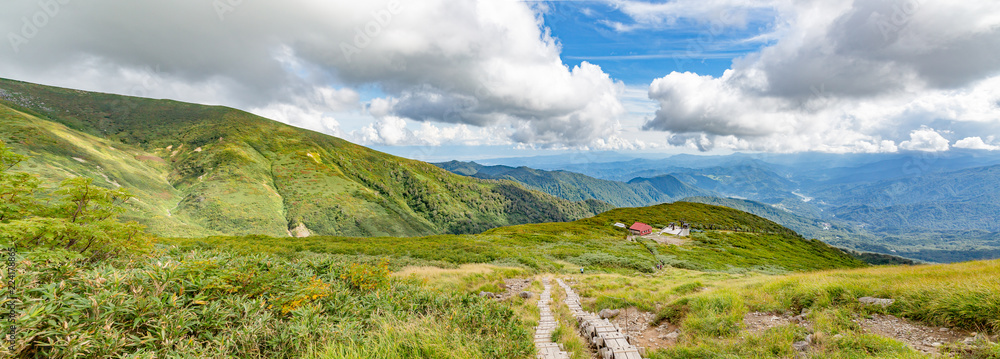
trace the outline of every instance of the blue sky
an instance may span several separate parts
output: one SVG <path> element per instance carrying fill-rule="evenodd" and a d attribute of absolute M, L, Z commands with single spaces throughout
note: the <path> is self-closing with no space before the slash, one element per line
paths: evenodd
<path fill-rule="evenodd" d="M 0 46 L 0 76 L 48 85 L 233 107 L 406 157 L 435 160 L 537 155 L 570 152 L 609 151 L 638 154 L 765 152 L 891 153 L 905 151 L 943 152 L 954 148 L 1000 151 L 1000 23 L 1000 2 L 933 0 L 756 0 L 603 0 L 599 1 L 413 0 L 240 2 L 221 11 L 209 1 L 137 2 L 125 7 L 115 0 L 58 3 L 58 12 L 25 0 L 0 4 L 0 32 L 6 33 L 7 44 Z M 48 19 L 28 27 L 24 19 Z"/>
<path fill-rule="evenodd" d="M 682 20 L 677 24 L 655 28 L 645 28 L 624 32 L 616 31 L 608 22 L 632 24 L 632 20 L 612 4 L 601 1 L 556 1 L 546 3 L 549 9 L 543 13 L 545 24 L 562 45 L 562 61 L 569 66 L 577 66 L 584 60 L 598 65 L 613 77 L 631 86 L 647 87 L 652 80 L 674 71 L 681 72 L 695 72 L 703 75 L 720 76 L 725 70 L 730 68 L 733 58 L 759 50 L 763 43 L 741 44 L 741 40 L 752 38 L 771 26 L 767 22 L 749 24 L 747 28 L 714 30 L 710 23 Z"/>

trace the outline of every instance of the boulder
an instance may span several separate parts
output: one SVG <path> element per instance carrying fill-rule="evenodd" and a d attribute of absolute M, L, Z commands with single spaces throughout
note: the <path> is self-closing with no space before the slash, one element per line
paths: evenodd
<path fill-rule="evenodd" d="M 887 307 L 893 304 L 895 301 L 894 299 L 890 299 L 870 297 L 863 297 L 858 299 L 859 302 L 866 305 L 878 305 L 883 307 Z"/>
<path fill-rule="evenodd" d="M 614 309 L 602 309 L 598 314 L 600 318 L 604 319 L 608 319 L 613 318 L 619 315 L 621 311 Z"/>
<path fill-rule="evenodd" d="M 497 294 L 490 292 L 481 291 L 479 294 L 480 297 L 493 298 L 495 298 Z"/>
<path fill-rule="evenodd" d="M 519 296 L 524 299 L 529 299 L 533 297 L 533 293 L 529 291 L 523 291 L 519 293 Z"/>
<path fill-rule="evenodd" d="M 797 351 L 804 351 L 808 349 L 809 345 L 810 344 L 806 341 L 800 341 L 792 344 L 793 349 Z"/>

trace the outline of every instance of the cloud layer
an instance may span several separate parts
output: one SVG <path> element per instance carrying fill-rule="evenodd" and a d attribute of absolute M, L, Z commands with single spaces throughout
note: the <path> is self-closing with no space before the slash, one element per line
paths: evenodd
<path fill-rule="evenodd" d="M 379 97 L 392 105 L 375 118 L 382 124 L 417 121 L 505 129 L 502 141 L 550 145 L 586 145 L 613 135 L 617 120 L 625 111 L 619 97 L 625 85 L 611 79 L 600 67 L 586 62 L 570 69 L 561 62 L 559 45 L 546 31 L 539 14 L 545 10 L 517 1 L 380 0 L 359 2 L 298 0 L 279 2 L 256 2 L 225 0 L 136 1 L 132 2 L 49 0 L 55 10 L 49 15 L 46 5 L 28 1 L 3 4 L 0 29 L 8 31 L 9 44 L 0 50 L 0 73 L 35 82 L 114 92 L 138 87 L 144 95 L 235 106 L 306 128 L 342 135 L 341 125 L 330 113 L 363 109 L 363 97 Z M 22 25 L 41 12 L 47 20 L 33 25 L 22 35 Z"/>
<path fill-rule="evenodd" d="M 415 0 L 250 2 L 237 0 L 113 1 L 40 0 L 7 2 L 0 6 L 0 34 L 5 33 L 6 44 L 0 44 L 0 76 L 67 87 L 230 106 L 367 145 L 437 146 L 450 144 L 624 150 L 678 147 L 709 151 L 716 149 L 782 152 L 809 151 L 850 152 L 941 151 L 958 148 L 1000 151 L 1000 55 L 1000 3 L 993 1 L 901 0 L 769 0 L 753 2 L 738 0 L 604 1 L 615 13 L 595 25 L 623 33 L 703 30 L 693 35 L 691 51 L 675 51 L 678 68 L 705 57 L 757 49 L 733 60 L 730 70 L 716 76 L 663 69 L 663 76 L 648 83 L 648 100 L 656 103 L 652 111 L 635 99 L 633 87 L 627 88 L 597 65 L 584 61 L 568 67 L 561 58 L 561 45 L 542 21 L 549 10 L 545 3 L 501 0 Z M 589 18 L 602 18 L 589 7 Z"/>
<path fill-rule="evenodd" d="M 804 1 L 772 3 L 772 9 L 778 13 L 777 26 L 762 36 L 776 40 L 759 51 L 734 60 L 732 68 L 719 77 L 673 72 L 652 82 L 648 95 L 661 105 L 655 116 L 643 128 L 671 132 L 671 142 L 707 150 L 720 146 L 728 148 L 786 152 L 813 150 L 836 152 L 881 152 L 899 150 L 948 150 L 950 141 L 962 140 L 965 147 L 993 148 L 966 138 L 979 133 L 996 133 L 1000 126 L 1000 57 L 994 55 L 1000 52 L 1000 2 L 955 2 L 943 0 L 875 0 L 850 2 L 834 1 Z M 658 17 L 670 20 L 673 8 Z M 638 23 L 650 22 L 647 16 L 635 18 Z"/>

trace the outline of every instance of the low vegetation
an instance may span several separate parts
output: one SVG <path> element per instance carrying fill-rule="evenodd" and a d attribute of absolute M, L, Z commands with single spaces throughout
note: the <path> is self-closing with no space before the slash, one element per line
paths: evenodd
<path fill-rule="evenodd" d="M 146 226 L 151 233 L 162 236 L 199 237 L 214 235 L 267 235 L 277 237 L 305 235 L 376 236 L 404 236 L 476 233 L 500 226 L 581 219 L 609 209 L 610 205 L 596 201 L 572 202 L 530 189 L 510 181 L 482 180 L 455 175 L 427 163 L 394 157 L 330 136 L 282 124 L 235 109 L 78 91 L 0 79 L 0 129 L 0 139 L 21 153 L 32 155 L 22 168 L 50 186 L 68 178 L 87 177 L 103 188 L 128 187 L 137 199 L 127 207 L 127 217 Z"/>
<path fill-rule="evenodd" d="M 15 278 L 0 277 L 0 292 L 15 291 L 0 306 L 16 305 L 18 334 L 10 346 L 0 346 L 0 356 L 18 358 L 132 357 L 349 358 L 525 358 L 533 356 L 532 329 L 539 317 L 533 302 L 514 295 L 501 302 L 476 295 L 481 291 L 504 292 L 503 278 L 551 276 L 572 277 L 589 310 L 632 307 L 657 314 L 657 321 L 679 325 L 682 333 L 676 345 L 648 353 L 653 358 L 752 357 L 796 357 L 792 344 L 812 334 L 811 356 L 822 358 L 915 358 L 925 356 L 894 340 L 866 332 L 855 320 L 875 314 L 891 314 L 935 325 L 992 333 L 1000 332 L 1000 261 L 931 266 L 857 268 L 867 266 L 850 255 L 816 240 L 807 240 L 774 222 L 729 208 L 692 203 L 615 210 L 574 222 L 521 225 L 492 229 L 480 234 L 365 238 L 319 236 L 293 239 L 259 236 L 153 239 L 125 214 L 135 200 L 126 189 L 96 187 L 91 178 L 72 178 L 53 188 L 17 170 L 25 159 L 0 144 L 0 196 L 7 199 L 0 208 L 0 247 L 18 246 Z M 613 223 L 643 221 L 658 226 L 685 221 L 697 229 L 685 245 L 664 245 L 643 237 L 632 241 Z M 578 357 L 587 357 L 587 346 L 575 336 L 573 322 L 561 304 L 561 289 L 554 288 L 554 310 L 562 322 L 553 339 Z M 761 331 L 748 331 L 743 320 L 748 312 L 804 314 L 813 326 L 782 325 Z M 944 351 L 970 358 L 1000 358 L 1000 347 L 984 339 L 972 346 L 943 347 Z M 856 301 L 861 295 L 896 299 L 889 307 L 865 307 Z M 528 290 L 541 292 L 537 280 Z"/>
<path fill-rule="evenodd" d="M 691 203 L 677 203 L 641 208 L 612 210 L 591 218 L 568 223 L 533 224 L 498 228 L 475 235 L 448 235 L 408 238 L 386 237 L 366 238 L 332 237 L 321 236 L 295 239 L 259 236 L 164 239 L 164 242 L 185 247 L 218 247 L 246 253 L 291 253 L 299 251 L 339 254 L 403 257 L 455 265 L 482 263 L 518 266 L 538 271 L 561 271 L 567 268 L 612 271 L 625 274 L 654 272 L 657 264 L 664 263 L 673 267 L 722 272 L 740 272 L 753 271 L 773 273 L 808 270 L 858 267 L 866 265 L 843 252 L 818 241 L 807 240 L 767 220 L 727 208 Z M 678 222 L 683 218 L 694 221 L 704 228 L 728 228 L 758 232 L 740 232 L 709 230 L 693 235 L 690 245 L 680 246 L 660 244 L 647 239 L 625 240 L 627 232 L 611 225 L 616 222 L 642 220 L 649 221 Z"/>
<path fill-rule="evenodd" d="M 880 358 L 922 358 L 927 356 L 898 341 L 869 333 L 856 321 L 877 314 L 891 314 L 937 328 L 946 327 L 981 333 L 999 333 L 1000 326 L 1000 260 L 946 265 L 900 266 L 801 273 L 778 276 L 754 274 L 716 274 L 676 269 L 668 270 L 653 276 L 625 276 L 614 274 L 572 275 L 579 284 L 581 295 L 592 299 L 584 304 L 591 309 L 635 307 L 641 310 L 657 313 L 656 325 L 667 322 L 679 325 L 683 334 L 675 346 L 651 354 L 651 358 L 749 357 L 796 357 L 792 343 L 804 340 L 811 333 L 816 340 L 809 350 L 810 357 L 827 358 L 875 357 Z M 770 316 L 790 316 L 804 313 L 810 327 L 785 324 L 761 331 L 749 331 L 744 324 L 744 316 L 751 312 L 763 312 Z M 958 346 L 941 348 L 960 357 L 979 358 L 1000 358 L 1000 346 L 981 341 L 970 347 Z M 857 299 L 866 296 L 895 299 L 894 303 L 887 307 L 861 305 Z"/>
<path fill-rule="evenodd" d="M 287 357 L 352 358 L 363 356 L 386 358 L 429 357 L 456 358 L 523 358 L 533 351 L 528 331 L 510 308 L 469 294 L 433 291 L 412 280 L 391 278 L 387 262 L 360 262 L 360 258 L 306 253 L 290 258 L 267 255 L 231 254 L 213 250 L 182 250 L 162 247 L 147 256 L 112 259 L 99 262 L 22 260 L 16 283 L 20 301 L 19 333 L 12 352 L 0 348 L 3 357 L 36 358 L 113 357 L 125 355 L 136 357 L 219 357 L 264 358 Z"/>

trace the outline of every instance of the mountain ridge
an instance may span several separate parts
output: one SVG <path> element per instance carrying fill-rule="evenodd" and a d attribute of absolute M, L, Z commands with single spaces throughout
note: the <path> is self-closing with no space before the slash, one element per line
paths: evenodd
<path fill-rule="evenodd" d="M 628 182 L 620 182 L 594 178 L 586 175 L 563 170 L 549 171 L 535 169 L 524 166 L 517 167 L 505 166 L 486 166 L 473 162 L 450 161 L 434 164 L 456 174 L 485 179 L 503 179 L 519 182 L 531 188 L 562 198 L 575 201 L 594 199 L 620 207 L 640 207 L 674 201 L 681 198 L 692 196 L 712 195 L 712 193 L 686 184 L 669 175 L 646 179 L 636 178 Z"/>
<path fill-rule="evenodd" d="M 50 182 L 72 176 L 90 176 L 110 187 L 119 185 L 135 189 L 138 198 L 129 216 L 148 226 L 156 235 L 183 236 L 262 234 L 281 236 L 296 234 L 413 236 L 449 233 L 474 233 L 503 225 L 572 220 L 588 217 L 611 207 L 596 201 L 574 203 L 525 188 L 515 182 L 498 180 L 485 181 L 454 175 L 429 164 L 388 155 L 334 137 L 280 123 L 234 109 L 58 88 L 0 79 L 0 121 L 6 130 L 0 136 L 17 151 L 32 156 L 25 169 Z"/>

